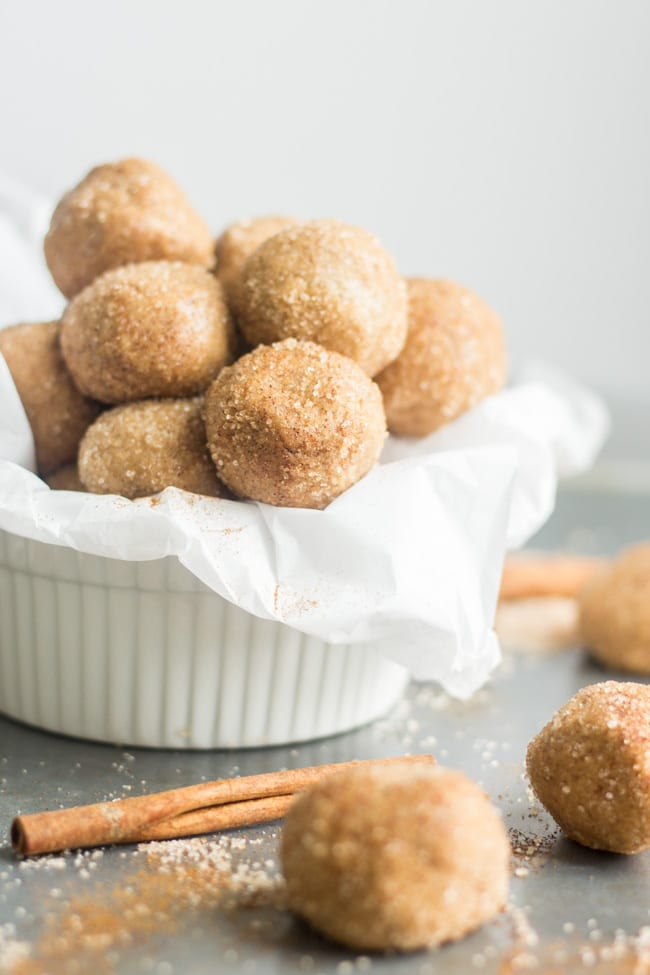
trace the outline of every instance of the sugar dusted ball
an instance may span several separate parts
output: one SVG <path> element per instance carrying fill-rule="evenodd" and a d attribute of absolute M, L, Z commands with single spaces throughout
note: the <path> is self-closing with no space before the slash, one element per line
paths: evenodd
<path fill-rule="evenodd" d="M 457 417 L 503 386 L 507 367 L 503 333 L 500 320 L 493 310 L 468 289 L 448 280 L 412 279 L 407 281 L 409 305 L 408 333 L 405 345 L 398 357 L 376 377 L 383 394 L 389 429 L 395 434 L 407 436 L 424 436 Z"/>
<path fill-rule="evenodd" d="M 183 397 L 202 392 L 232 356 L 233 328 L 220 285 L 209 271 L 186 264 L 161 261 L 133 264 L 106 272 L 74 298 L 65 311 L 62 322 L 61 344 L 64 357 L 76 384 L 84 392 L 108 404 L 153 397 Z"/>
<path fill-rule="evenodd" d="M 244 263 L 256 249 L 270 237 L 298 223 L 296 219 L 284 216 L 267 216 L 238 221 L 227 227 L 217 240 L 215 245 L 216 265 L 216 272 L 227 296 L 230 299 L 238 283 Z"/>
<path fill-rule="evenodd" d="M 106 411 L 88 430 L 79 449 L 79 476 L 86 488 L 93 493 L 114 493 L 131 499 L 155 494 L 171 485 L 198 494 L 221 497 L 228 496 L 228 492 L 219 481 L 207 450 L 200 398 L 173 400 L 154 400 L 125 404 Z"/>
<path fill-rule="evenodd" d="M 16 325 L 0 330 L 0 351 L 5 359 L 32 430 L 38 467 L 41 472 L 46 473 L 75 460 L 80 439 L 88 426 L 99 413 L 101 406 L 83 395 L 73 382 L 63 360 L 59 344 L 60 322 L 51 321 Z"/>
<path fill-rule="evenodd" d="M 441 768 L 356 768 L 334 773 L 300 796 L 287 814 L 282 836 L 281 857 L 290 907 L 324 935 L 357 950 L 416 950 L 459 938 L 493 918 L 504 907 L 508 891 L 510 847 L 502 820 L 481 789 L 462 773 Z"/>
<path fill-rule="evenodd" d="M 621 853 L 636 853 L 650 846 L 650 688 L 640 684 L 610 681 L 584 687 L 553 716 L 551 720 L 528 745 L 527 768 L 533 790 L 567 836 L 587 847 Z"/>
<path fill-rule="evenodd" d="M 248 344 L 270 343 L 290 337 L 313 341 L 355 360 L 369 376 L 373 376 L 398 355 L 406 338 L 406 288 L 391 258 L 372 234 L 331 219 L 302 224 L 283 231 L 264 242 L 245 263 L 234 299 L 234 307 L 239 325 Z"/>
<path fill-rule="evenodd" d="M 379 390 L 354 361 L 314 344 L 290 339 L 268 346 L 260 346 L 221 372 L 205 396 L 205 419 L 209 448 L 221 479 L 237 495 L 275 505 L 322 508 L 367 473 L 378 459 L 385 437 L 385 419 Z"/>
<path fill-rule="evenodd" d="M 593 656 L 607 667 L 639 674 L 650 674 L 650 543 L 644 543 L 626 550 L 586 584 L 579 596 L 580 626 L 583 641 Z"/>
<path fill-rule="evenodd" d="M 45 256 L 55 282 L 66 297 L 70 298 L 108 269 L 131 263 L 153 260 L 176 260 L 208 267 L 213 263 L 213 241 L 209 228 L 192 208 L 184 195 L 167 173 L 151 162 L 134 158 L 96 167 L 74 188 L 64 196 L 56 208 L 45 241 Z"/>

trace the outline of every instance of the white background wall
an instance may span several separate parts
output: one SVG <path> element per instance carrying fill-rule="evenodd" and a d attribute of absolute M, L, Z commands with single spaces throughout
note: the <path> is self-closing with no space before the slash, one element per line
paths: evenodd
<path fill-rule="evenodd" d="M 552 359 L 622 404 L 647 395 L 650 353 L 650 3 L 645 0 L 277 0 L 114 0 L 110 4 L 76 0 L 5 0 L 0 7 L 0 171 L 55 198 L 93 164 L 133 153 L 151 157 L 171 171 L 217 230 L 235 217 L 268 212 L 337 216 L 376 231 L 406 274 L 449 275 L 473 287 L 503 313 L 514 362 L 532 356 Z"/>

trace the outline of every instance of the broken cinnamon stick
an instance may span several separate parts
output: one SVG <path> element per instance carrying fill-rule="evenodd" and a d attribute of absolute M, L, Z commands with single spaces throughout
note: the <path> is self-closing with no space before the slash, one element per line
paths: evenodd
<path fill-rule="evenodd" d="M 506 558 L 503 571 L 499 598 L 503 601 L 529 598 L 540 596 L 559 596 L 575 598 L 586 583 L 608 563 L 602 558 L 545 552 L 512 554 Z"/>
<path fill-rule="evenodd" d="M 282 817 L 298 792 L 336 771 L 358 765 L 383 765 L 436 762 L 430 754 L 404 757 L 348 762 L 295 769 L 203 783 L 187 787 L 110 802 L 16 816 L 11 825 L 11 841 L 13 849 L 25 857 L 75 848 L 175 838 L 266 822 Z"/>

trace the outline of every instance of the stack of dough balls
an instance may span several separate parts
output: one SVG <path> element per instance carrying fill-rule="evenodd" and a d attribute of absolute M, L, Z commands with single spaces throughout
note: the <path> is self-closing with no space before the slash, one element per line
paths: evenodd
<path fill-rule="evenodd" d="M 60 322 L 18 325 L 0 332 L 0 344 L 33 431 L 39 472 L 56 488 L 143 497 L 173 486 L 208 496 L 248 498 L 275 505 L 323 508 L 367 473 L 378 460 L 388 428 L 396 433 L 421 437 L 498 389 L 505 379 L 505 356 L 499 319 L 479 298 L 452 282 L 403 279 L 390 256 L 369 232 L 332 219 L 302 222 L 282 215 L 232 223 L 217 240 L 167 173 L 144 159 L 128 159 L 95 167 L 57 205 L 44 243 L 47 265 L 68 303 Z"/>
<path fill-rule="evenodd" d="M 462 773 L 437 767 L 381 768 L 356 767 L 332 774 L 301 795 L 287 812 L 280 853 L 290 907 L 320 933 L 359 951 L 395 950 L 406 951 L 432 947 L 463 936 L 491 919 L 505 907 L 509 878 L 510 843 L 500 816 L 480 788 Z"/>

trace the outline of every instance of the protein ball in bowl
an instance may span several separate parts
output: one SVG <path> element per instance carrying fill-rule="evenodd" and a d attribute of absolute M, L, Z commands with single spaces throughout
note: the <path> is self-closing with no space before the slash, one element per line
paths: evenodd
<path fill-rule="evenodd" d="M 206 393 L 204 411 L 209 448 L 220 478 L 237 495 L 271 504 L 293 507 L 322 508 L 366 474 L 378 459 L 385 437 L 385 418 L 379 389 L 352 360 L 312 343 L 290 339 L 268 346 L 260 346 L 221 372 Z"/>
<path fill-rule="evenodd" d="M 219 237 L 215 243 L 216 273 L 229 300 L 231 300 L 234 290 L 238 283 L 243 266 L 252 253 L 265 241 L 279 232 L 299 223 L 295 218 L 283 216 L 267 216 L 238 221 L 227 227 Z"/>
<path fill-rule="evenodd" d="M 64 358 L 77 386 L 86 394 L 107 403 L 118 403 L 154 397 L 184 397 L 202 392 L 225 364 L 231 360 L 234 338 L 233 327 L 220 285 L 213 275 L 204 269 L 181 263 L 160 261 L 133 264 L 106 272 L 74 298 L 68 306 L 62 320 L 61 343 Z"/>
<path fill-rule="evenodd" d="M 89 492 L 118 494 L 133 499 L 158 493 L 168 486 L 174 486 L 194 493 L 217 497 L 228 497 L 228 492 L 219 481 L 207 449 L 200 398 L 181 400 L 154 400 L 125 404 L 106 411 L 86 432 L 79 449 L 79 477 Z"/>
<path fill-rule="evenodd" d="M 622 853 L 635 853 L 650 847 L 650 688 L 642 684 L 609 681 L 584 687 L 553 715 L 551 720 L 528 745 L 527 768 L 532 787 L 538 798 L 568 837 L 590 848 Z"/>
<path fill-rule="evenodd" d="M 44 246 L 46 261 L 56 284 L 67 298 L 71 298 L 106 270 L 131 263 L 153 260 L 176 260 L 208 267 L 213 263 L 213 240 L 209 228 L 191 206 L 183 193 L 167 173 L 152 163 L 141 159 L 132 158 L 96 167 L 74 188 L 62 198 L 54 212 Z"/>
<path fill-rule="evenodd" d="M 398 355 L 406 339 L 407 313 L 405 285 L 390 256 L 370 232 L 333 220 L 323 220 L 303 224 L 280 232 L 263 243 L 245 263 L 234 297 L 235 315 L 245 338 L 252 346 L 290 338 L 312 341 L 354 359 L 369 376 L 375 375 Z"/>
<path fill-rule="evenodd" d="M 585 585 L 579 595 L 579 626 L 583 641 L 594 658 L 607 667 L 644 675 L 650 674 L 650 543 L 642 543 L 626 550 Z"/>
<path fill-rule="evenodd" d="M 79 477 L 78 466 L 75 462 L 65 465 L 50 473 L 45 478 L 46 482 L 52 490 L 58 490 L 79 491 L 84 492 L 86 489 Z"/>
<path fill-rule="evenodd" d="M 496 313 L 474 293 L 451 280 L 407 279 L 409 312 L 407 340 L 399 356 L 376 377 L 383 394 L 389 429 L 395 434 L 407 436 L 424 436 L 454 419 L 489 395 L 498 392 L 506 382 L 507 362 L 502 325 Z"/>
<path fill-rule="evenodd" d="M 86 429 L 101 410 L 101 405 L 84 396 L 75 385 L 64 363 L 59 343 L 60 323 L 56 321 L 20 324 L 0 330 L 0 351 L 5 359 L 32 430 L 39 472 L 47 473 L 76 459 L 78 445 Z"/>
<path fill-rule="evenodd" d="M 505 905 L 509 881 L 510 845 L 500 816 L 479 787 L 460 772 L 437 768 L 379 769 L 355 768 L 332 774 L 298 798 L 288 812 L 282 836 L 281 855 L 289 906 L 322 934 L 357 950 L 416 950 L 460 938 L 497 915 Z"/>

